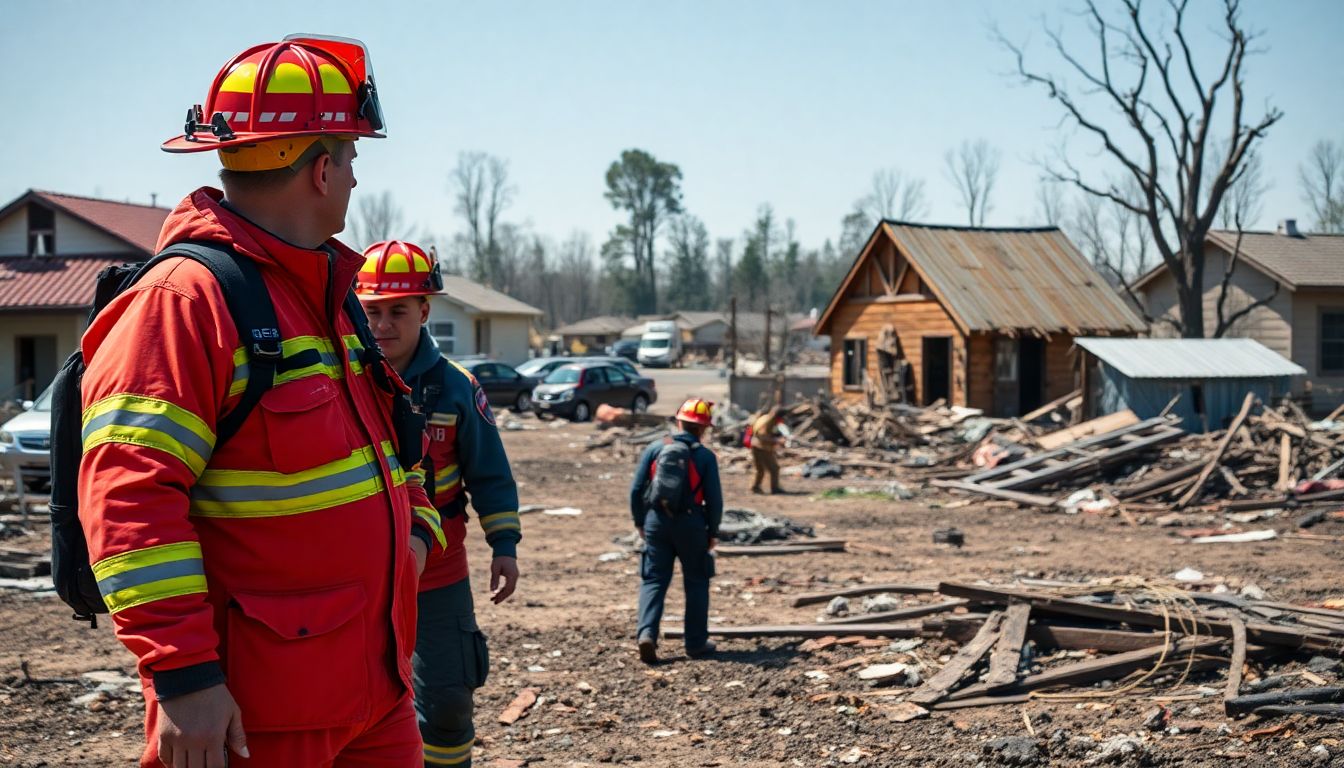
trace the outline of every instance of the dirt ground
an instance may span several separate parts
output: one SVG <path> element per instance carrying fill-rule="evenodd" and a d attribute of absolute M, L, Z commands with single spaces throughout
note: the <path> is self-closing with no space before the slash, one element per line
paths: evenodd
<path fill-rule="evenodd" d="M 1117 697 L 1080 701 L 1034 700 L 1026 704 L 936 712 L 926 719 L 898 725 L 885 714 L 896 699 L 877 697 L 846 660 L 910 661 L 912 657 L 881 647 L 839 646 L 809 654 L 793 640 L 722 641 L 716 658 L 689 661 L 671 639 L 661 644 L 666 663 L 646 668 L 633 654 L 638 556 L 599 561 L 599 555 L 622 550 L 612 539 L 632 530 L 627 506 L 628 460 L 581 447 L 592 426 L 540 424 L 528 417 L 529 429 L 505 433 L 524 503 L 580 508 L 580 517 L 526 514 L 520 557 L 523 578 L 516 598 L 498 607 L 483 599 L 488 549 L 473 531 L 471 547 L 480 623 L 490 637 L 493 672 L 477 696 L 478 765 L 805 766 L 991 766 L 996 765 L 1271 766 L 1344 765 L 1344 726 L 1300 718 L 1257 723 L 1227 720 L 1221 715 L 1222 670 Z M 724 477 L 728 503 L 815 526 L 818 534 L 887 549 L 896 555 L 871 550 L 748 558 L 721 557 L 712 589 L 711 622 L 728 624 L 812 622 L 819 607 L 789 608 L 793 595 L 859 582 L 1042 578 L 1074 580 L 1127 575 L 1158 579 L 1188 565 L 1234 589 L 1253 581 L 1278 600 L 1317 600 L 1342 594 L 1339 544 L 1284 540 L 1235 545 L 1190 546 L 1169 530 L 1118 517 L 1064 516 L 978 504 L 942 510 L 933 496 L 900 503 L 864 497 L 822 501 L 817 492 L 860 482 L 854 478 L 820 481 L 785 476 L 795 496 L 752 496 L 741 466 L 729 466 Z M 0 589 L 0 766 L 131 765 L 142 744 L 142 700 L 112 677 L 84 678 L 97 670 L 133 673 L 133 662 L 104 623 L 95 631 L 74 622 L 56 597 Z M 535 688 L 543 699 L 512 727 L 498 724 L 497 717 L 522 688 Z M 1161 695 L 1181 732 L 1151 733 L 1141 723 Z M 953 646 L 933 638 L 912 653 L 933 671 Z M 952 524 L 966 533 L 964 549 L 932 544 L 931 531 Z M 666 625 L 676 626 L 681 610 L 680 586 L 674 584 Z M 7 539 L 8 546 L 45 546 L 40 536 Z M 1330 521 L 1312 532 L 1344 534 L 1344 523 Z M 1252 732 L 1281 723 L 1288 727 L 1262 738 Z"/>

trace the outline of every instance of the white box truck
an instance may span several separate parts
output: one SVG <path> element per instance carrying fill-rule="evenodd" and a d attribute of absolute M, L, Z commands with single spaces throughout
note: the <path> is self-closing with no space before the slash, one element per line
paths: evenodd
<path fill-rule="evenodd" d="M 640 365 L 655 367 L 670 367 L 679 363 L 682 350 L 681 335 L 675 321 L 654 321 L 647 323 L 645 330 L 640 339 L 637 360 Z"/>

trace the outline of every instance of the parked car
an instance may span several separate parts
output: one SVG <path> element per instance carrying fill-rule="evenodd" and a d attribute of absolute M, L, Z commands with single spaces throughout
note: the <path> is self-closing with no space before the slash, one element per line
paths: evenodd
<path fill-rule="evenodd" d="M 531 395 L 533 388 L 540 382 L 539 378 L 522 374 L 512 366 L 492 360 L 462 362 L 463 366 L 475 376 L 484 391 L 491 406 L 499 408 L 510 408 L 518 412 L 526 412 L 532 409 Z"/>
<path fill-rule="evenodd" d="M 604 404 L 644 412 L 656 399 L 657 395 L 651 379 L 629 376 L 616 366 L 602 362 L 583 362 L 564 365 L 552 371 L 533 391 L 533 409 L 539 415 L 563 416 L 577 422 L 587 421 L 599 405 Z"/>
<path fill-rule="evenodd" d="M 576 362 L 579 358 L 566 356 L 550 356 L 530 359 L 518 366 L 516 370 L 521 374 L 534 377 L 542 381 L 547 375 L 560 366 Z"/>
<path fill-rule="evenodd" d="M 640 343 L 639 339 L 621 339 L 606 348 L 607 355 L 611 357 L 619 357 L 624 358 L 630 361 L 636 361 Z"/>
<path fill-rule="evenodd" d="M 37 494 L 50 493 L 50 449 L 52 392 L 49 387 L 32 403 L 31 407 L 0 426 L 0 466 L 7 476 L 21 475 L 25 491 Z"/>

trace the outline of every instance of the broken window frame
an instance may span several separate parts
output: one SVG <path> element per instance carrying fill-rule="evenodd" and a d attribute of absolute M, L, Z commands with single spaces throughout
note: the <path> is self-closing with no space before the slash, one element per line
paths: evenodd
<path fill-rule="evenodd" d="M 845 390 L 861 390 L 867 377 L 868 341 L 866 337 L 844 338 L 842 350 L 842 384 Z M 856 369 L 855 359 L 859 360 Z"/>

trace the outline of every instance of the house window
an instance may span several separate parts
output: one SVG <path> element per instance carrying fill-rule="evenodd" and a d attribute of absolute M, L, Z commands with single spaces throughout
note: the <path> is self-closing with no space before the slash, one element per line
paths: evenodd
<path fill-rule="evenodd" d="M 1014 382 L 1018 380 L 1018 345 L 1016 339 L 1005 337 L 997 337 L 994 341 L 994 360 L 995 380 L 1003 382 Z"/>
<path fill-rule="evenodd" d="M 1344 373 L 1344 311 L 1328 311 L 1321 314 L 1320 338 L 1321 342 L 1320 371 L 1324 373 Z"/>
<path fill-rule="evenodd" d="M 55 254 L 55 238 L 54 213 L 51 209 L 31 203 L 28 207 L 28 256 L 43 256 Z"/>
<path fill-rule="evenodd" d="M 453 321 L 430 321 L 428 324 L 430 333 L 438 344 L 442 354 L 451 355 L 455 354 L 455 325 Z"/>
<path fill-rule="evenodd" d="M 843 387 L 848 388 L 861 388 L 866 377 L 867 351 L 867 339 L 846 339 L 844 343 L 843 378 Z"/>

